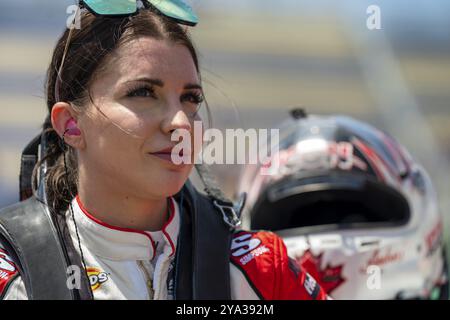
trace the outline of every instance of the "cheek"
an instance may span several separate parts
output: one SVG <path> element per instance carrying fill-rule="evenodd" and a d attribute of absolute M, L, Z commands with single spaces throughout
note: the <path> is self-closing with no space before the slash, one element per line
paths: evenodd
<path fill-rule="evenodd" d="M 105 119 L 111 124 L 123 132 L 136 136 L 140 137 L 144 137 L 147 135 L 147 131 L 152 130 L 157 126 L 156 121 L 152 117 L 134 112 L 126 108 L 122 107 L 112 108 L 112 110 L 106 114 L 108 119 Z"/>
<path fill-rule="evenodd" d="M 141 154 L 145 139 L 142 137 L 148 137 L 154 135 L 152 131 L 152 126 L 141 120 L 131 117 L 127 117 L 119 121 L 109 118 L 103 120 L 105 123 L 93 128 L 86 133 L 86 141 L 87 150 L 91 158 L 95 158 L 97 163 L 103 163 L 109 167 L 117 169 L 132 162 L 136 162 Z"/>
<path fill-rule="evenodd" d="M 101 117 L 100 121 L 93 125 L 105 128 L 104 133 L 115 137 L 115 139 L 123 140 L 129 138 L 133 138 L 138 140 L 149 139 L 147 138 L 159 130 L 159 123 L 156 117 L 149 112 L 141 112 L 141 113 L 116 103 L 106 103 L 102 105 L 100 117 Z"/>

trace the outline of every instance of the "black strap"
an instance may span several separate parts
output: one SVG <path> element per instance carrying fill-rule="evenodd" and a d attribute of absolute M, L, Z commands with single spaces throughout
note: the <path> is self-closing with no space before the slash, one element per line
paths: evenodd
<path fill-rule="evenodd" d="M 187 210 L 183 210 L 182 223 L 178 244 L 177 268 L 187 268 L 177 272 L 176 299 L 209 300 L 231 300 L 229 259 L 232 231 L 222 220 L 217 208 L 213 204 L 211 199 L 197 192 L 189 182 L 182 188 L 184 202 L 180 206 L 186 205 Z M 187 293 L 186 286 L 193 291 Z M 190 230 L 185 229 L 191 224 Z"/>
<path fill-rule="evenodd" d="M 80 289 L 74 289 L 75 297 L 76 300 L 94 300 L 93 293 L 90 287 L 90 283 L 87 274 L 83 271 L 84 269 L 81 259 L 80 255 L 76 249 L 71 237 L 69 229 L 64 214 L 55 215 L 55 225 L 60 238 L 62 241 L 59 243 L 62 245 L 66 260 L 70 265 L 77 266 L 80 271 L 81 280 L 80 283 L 81 286 Z"/>
<path fill-rule="evenodd" d="M 32 184 L 32 176 L 34 168 L 37 163 L 38 159 L 38 154 L 39 146 L 41 138 L 41 134 L 39 134 L 25 147 L 22 153 L 21 159 L 20 176 L 20 201 L 23 201 L 29 198 L 33 195 Z"/>
<path fill-rule="evenodd" d="M 66 273 L 68 266 L 57 232 L 53 223 L 49 212 L 45 206 L 33 197 L 25 201 L 12 206 L 1 211 L 0 216 L 0 233 L 8 250 L 18 261 L 18 267 L 26 288 L 29 299 L 38 300 L 69 300 L 76 299 L 76 294 L 66 286 L 67 278 Z"/>
<path fill-rule="evenodd" d="M 174 289 L 174 299 L 179 300 L 192 300 L 192 281 L 193 267 L 192 244 L 192 217 L 190 213 L 192 204 L 192 200 L 186 200 L 187 192 L 184 187 L 181 192 L 174 196 L 179 204 L 180 210 L 180 228 L 177 243 L 177 247 L 175 260 Z"/>
<path fill-rule="evenodd" d="M 193 298 L 201 300 L 230 300 L 230 261 L 231 233 L 230 228 L 223 224 L 223 220 L 213 214 L 215 209 L 211 204 L 211 200 L 199 195 L 197 205 L 198 209 L 194 216 L 193 261 L 193 281 L 194 285 L 193 290 Z"/>

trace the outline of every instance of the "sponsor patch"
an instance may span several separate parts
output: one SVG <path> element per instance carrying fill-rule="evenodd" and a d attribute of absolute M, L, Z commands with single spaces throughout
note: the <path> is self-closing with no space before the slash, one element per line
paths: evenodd
<path fill-rule="evenodd" d="M 89 279 L 92 291 L 96 290 L 104 283 L 109 279 L 109 274 L 96 267 L 87 267 L 87 272 Z"/>
<path fill-rule="evenodd" d="M 241 264 L 244 265 L 245 265 L 254 259 L 254 258 L 271 251 L 265 246 L 263 245 L 253 250 L 252 251 L 241 258 L 240 259 Z"/>
<path fill-rule="evenodd" d="M 270 249 L 263 245 L 261 240 L 257 238 L 253 237 L 251 233 L 245 233 L 238 236 L 233 239 L 231 247 L 232 257 L 240 257 L 239 262 L 243 265 L 245 265 L 254 259 L 254 258 L 266 253 L 270 252 Z"/>
<path fill-rule="evenodd" d="M 307 273 L 305 275 L 304 287 L 308 294 L 315 300 L 320 290 L 318 284 L 314 278 Z"/>

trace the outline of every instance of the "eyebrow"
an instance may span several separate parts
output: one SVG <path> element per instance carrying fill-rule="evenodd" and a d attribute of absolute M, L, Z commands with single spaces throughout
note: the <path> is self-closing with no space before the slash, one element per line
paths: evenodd
<path fill-rule="evenodd" d="M 203 90 L 202 86 L 198 84 L 196 84 L 192 83 L 194 84 L 189 84 L 185 85 L 184 89 L 196 89 Z"/>
<path fill-rule="evenodd" d="M 144 77 L 143 78 L 139 78 L 132 80 L 127 81 L 124 83 L 137 82 L 145 82 L 156 86 L 163 87 L 164 87 L 164 82 L 160 79 L 156 79 Z M 194 83 L 189 83 L 184 86 L 184 89 L 196 89 L 203 90 L 202 86 L 200 84 Z"/>

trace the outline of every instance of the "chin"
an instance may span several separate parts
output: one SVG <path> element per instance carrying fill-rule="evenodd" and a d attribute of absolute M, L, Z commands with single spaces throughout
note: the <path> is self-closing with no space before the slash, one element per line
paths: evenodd
<path fill-rule="evenodd" d="M 157 177 L 152 184 L 151 188 L 157 190 L 152 190 L 162 196 L 172 196 L 178 193 L 186 182 L 190 174 L 183 171 L 173 171 L 165 170 L 158 175 L 158 179 Z"/>

